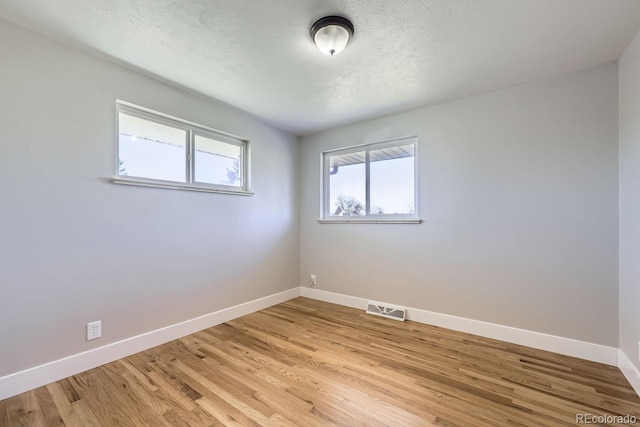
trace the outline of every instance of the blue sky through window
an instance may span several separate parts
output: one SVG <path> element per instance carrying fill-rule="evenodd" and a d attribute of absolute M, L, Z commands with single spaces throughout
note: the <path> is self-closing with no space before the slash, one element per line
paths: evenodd
<path fill-rule="evenodd" d="M 145 138 L 120 134 L 119 145 L 120 174 L 129 176 L 180 182 L 186 182 L 186 149 L 185 144 L 179 145 L 175 143 L 169 143 L 149 140 Z M 196 150 L 196 181 L 205 183 L 240 186 L 240 178 L 236 177 L 235 180 L 231 180 L 228 171 L 238 170 L 233 158 L 218 155 L 200 150 Z"/>
<path fill-rule="evenodd" d="M 371 213 L 398 214 L 408 214 L 414 212 L 414 157 L 405 157 L 394 159 L 371 162 L 370 167 L 371 193 Z M 329 187 L 329 211 L 331 215 L 335 215 L 339 195 L 354 197 L 364 208 L 366 199 L 365 192 L 365 163 L 358 163 L 339 167 L 334 175 L 329 175 L 330 182 Z"/>

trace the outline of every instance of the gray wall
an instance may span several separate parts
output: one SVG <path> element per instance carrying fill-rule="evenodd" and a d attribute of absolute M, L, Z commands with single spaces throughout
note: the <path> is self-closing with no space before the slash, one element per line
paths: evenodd
<path fill-rule="evenodd" d="M 316 134 L 303 138 L 301 152 L 301 258 L 300 283 L 307 284 L 310 273 L 317 274 L 319 289 L 403 305 L 617 347 L 618 299 L 618 233 L 617 64 L 606 64 L 590 69 Z M 415 134 L 419 136 L 419 214 L 425 223 L 417 225 L 318 224 L 320 196 L 320 154 L 323 150 Z"/>
<path fill-rule="evenodd" d="M 620 92 L 619 109 L 620 172 L 620 233 L 619 266 L 620 306 L 620 347 L 639 370 L 640 368 L 638 349 L 640 338 L 640 33 L 638 33 L 619 61 L 619 88 Z"/>
<path fill-rule="evenodd" d="M 0 376 L 247 301 L 298 286 L 299 253 L 297 180 L 298 140 L 228 106 L 172 87 L 137 73 L 54 42 L 0 20 L 0 150 L 2 162 L 0 190 Z M 255 196 L 249 197 L 114 185 L 108 181 L 115 169 L 115 102 L 118 98 L 252 140 L 253 177 Z M 85 323 L 102 319 L 103 338 L 86 343 Z"/>

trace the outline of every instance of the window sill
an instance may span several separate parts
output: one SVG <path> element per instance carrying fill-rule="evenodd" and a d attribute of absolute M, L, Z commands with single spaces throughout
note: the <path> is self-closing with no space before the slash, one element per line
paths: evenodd
<path fill-rule="evenodd" d="M 318 219 L 318 222 L 322 224 L 343 224 L 347 223 L 370 224 L 418 224 L 422 223 L 422 220 L 418 218 L 407 218 L 399 219 L 401 218 L 393 219 L 375 219 L 371 218 L 353 219 L 335 218 L 337 219 Z"/>
<path fill-rule="evenodd" d="M 249 196 L 254 195 L 253 192 L 237 189 L 239 190 L 234 190 L 204 185 L 197 185 L 181 183 L 176 183 L 168 181 L 158 181 L 135 178 L 126 178 L 118 177 L 112 179 L 111 182 L 115 184 L 124 185 L 148 187 L 169 189 L 190 191 L 216 193 Z"/>

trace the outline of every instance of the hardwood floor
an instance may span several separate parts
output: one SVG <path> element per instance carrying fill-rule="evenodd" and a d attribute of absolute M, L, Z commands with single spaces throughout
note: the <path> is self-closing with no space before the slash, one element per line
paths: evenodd
<path fill-rule="evenodd" d="M 268 425 L 303 426 L 339 425 L 344 426 L 555 426 L 576 425 L 576 414 L 640 417 L 640 400 L 617 368 L 520 346 L 411 322 L 402 322 L 365 315 L 362 311 L 303 298 L 298 298 L 0 402 L 0 426 L 245 426 Z"/>

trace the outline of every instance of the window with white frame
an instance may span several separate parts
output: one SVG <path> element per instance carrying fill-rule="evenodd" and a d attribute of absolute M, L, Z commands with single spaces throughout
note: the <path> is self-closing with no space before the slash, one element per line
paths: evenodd
<path fill-rule="evenodd" d="M 416 161 L 417 137 L 406 137 L 382 142 L 323 152 L 323 198 L 322 219 L 329 220 L 357 221 L 362 220 L 417 220 L 416 204 L 417 182 Z"/>
<path fill-rule="evenodd" d="M 219 192 L 249 194 L 248 155 L 248 141 L 208 128 L 162 114 L 121 102 L 117 102 L 118 122 L 118 159 L 116 183 Z"/>

